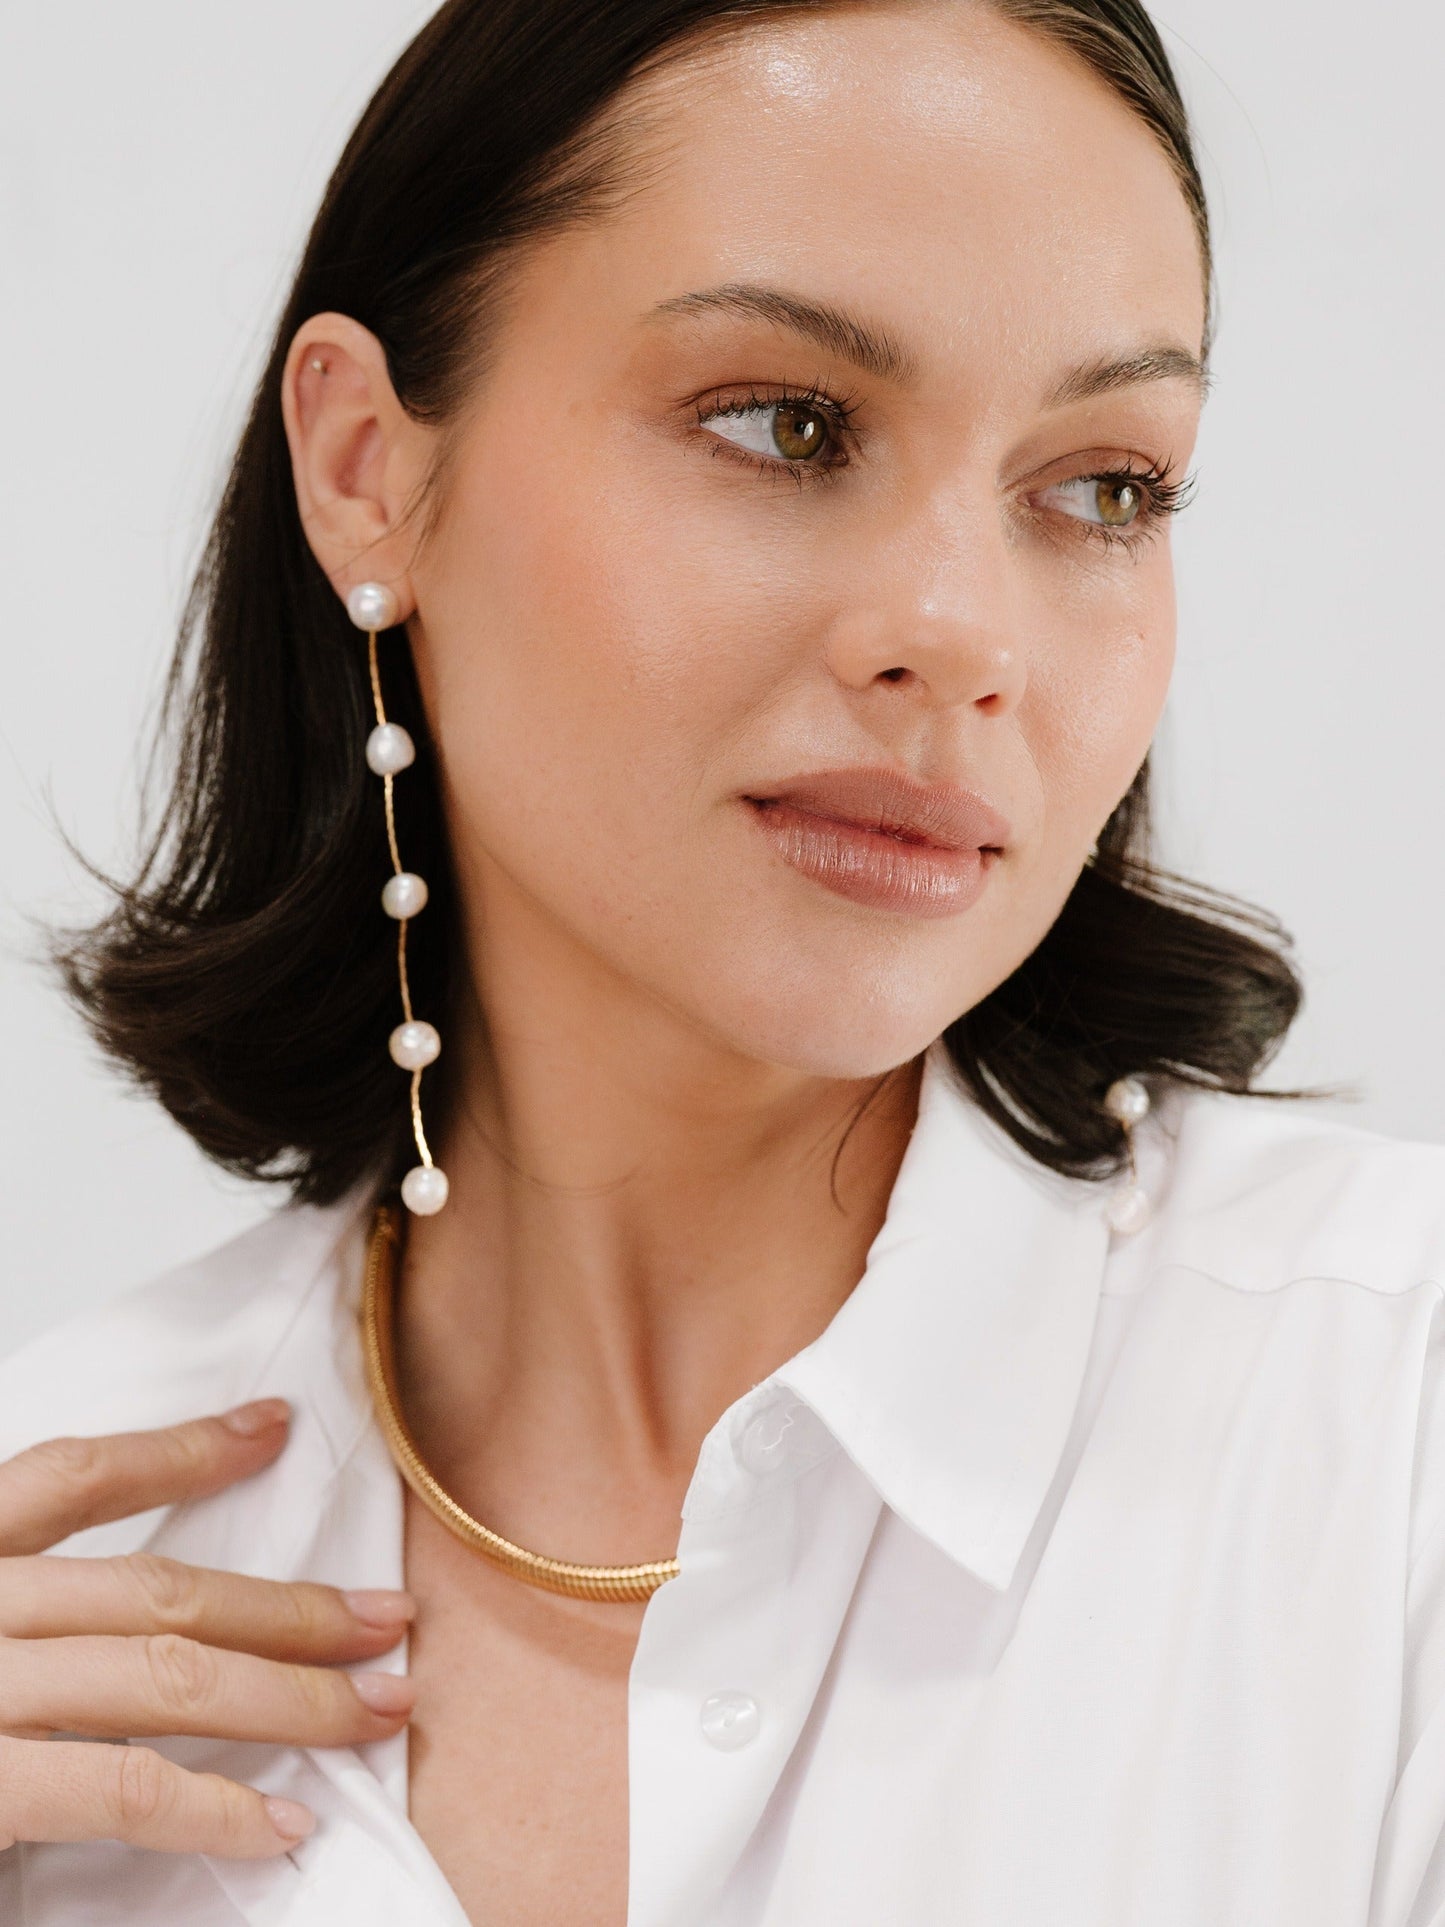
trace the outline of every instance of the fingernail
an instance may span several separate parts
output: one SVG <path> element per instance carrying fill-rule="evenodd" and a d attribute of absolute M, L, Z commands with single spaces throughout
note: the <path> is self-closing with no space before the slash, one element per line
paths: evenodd
<path fill-rule="evenodd" d="M 221 1415 L 221 1423 L 242 1436 L 255 1436 L 285 1421 L 290 1415 L 290 1405 L 285 1399 L 271 1397 L 243 1404 Z"/>
<path fill-rule="evenodd" d="M 402 1675 L 374 1672 L 364 1672 L 351 1675 L 355 1691 L 364 1704 L 376 1713 L 390 1716 L 410 1710 L 414 1701 L 415 1689 L 410 1679 Z"/>
<path fill-rule="evenodd" d="M 406 1592 L 376 1589 L 344 1591 L 343 1597 L 351 1614 L 366 1625 L 380 1629 L 391 1629 L 413 1618 L 416 1608 L 414 1599 Z"/>
<path fill-rule="evenodd" d="M 278 1796 L 264 1796 L 264 1804 L 275 1829 L 282 1838 L 294 1842 L 309 1836 L 315 1829 L 316 1817 L 307 1807 L 295 1801 Z"/>

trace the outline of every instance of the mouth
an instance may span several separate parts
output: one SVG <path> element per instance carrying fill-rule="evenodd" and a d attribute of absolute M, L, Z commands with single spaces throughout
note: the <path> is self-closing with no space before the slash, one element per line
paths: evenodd
<path fill-rule="evenodd" d="M 868 906 L 927 918 L 956 915 L 976 900 L 1013 834 L 1006 819 L 978 794 L 952 783 L 927 784 L 882 766 L 856 767 L 806 774 L 741 798 L 780 856 L 795 870 L 838 895 Z"/>

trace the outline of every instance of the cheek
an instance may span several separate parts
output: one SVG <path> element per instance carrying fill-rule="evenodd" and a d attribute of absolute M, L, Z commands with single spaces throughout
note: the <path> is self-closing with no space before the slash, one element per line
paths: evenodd
<path fill-rule="evenodd" d="M 456 477 L 427 583 L 429 682 L 463 865 L 470 845 L 480 845 L 519 881 L 560 908 L 605 891 L 613 904 L 649 895 L 669 854 L 685 856 L 689 799 L 705 792 L 716 761 L 766 699 L 767 653 L 758 649 L 760 584 L 750 584 L 729 567 L 724 546 L 682 493 L 659 516 L 656 479 L 633 474 L 616 448 L 604 462 L 584 446 L 553 462 L 538 462 L 533 444 L 512 446 L 529 414 L 503 409 L 478 439 L 479 457 Z"/>
<path fill-rule="evenodd" d="M 1128 788 L 1148 752 L 1168 691 L 1175 649 L 1175 604 L 1167 556 L 1139 564 L 1140 577 L 1128 585 L 1128 592 L 1088 610 L 1063 639 L 1040 653 L 1022 721 L 1038 769 L 1045 802 L 1045 839 L 1064 867 L 1077 863 Z"/>

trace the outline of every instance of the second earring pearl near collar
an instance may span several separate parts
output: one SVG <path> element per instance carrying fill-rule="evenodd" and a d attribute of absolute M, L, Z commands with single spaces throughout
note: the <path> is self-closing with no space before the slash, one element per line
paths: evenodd
<path fill-rule="evenodd" d="M 1118 1080 L 1109 1087 L 1104 1100 L 1104 1108 L 1109 1115 L 1125 1126 L 1132 1126 L 1141 1122 L 1150 1111 L 1150 1098 L 1146 1086 L 1137 1078 L 1127 1077 Z"/>
<path fill-rule="evenodd" d="M 1105 1218 L 1111 1229 L 1124 1236 L 1131 1236 L 1142 1230 L 1150 1221 L 1153 1213 L 1152 1199 L 1139 1185 L 1132 1185 L 1115 1194 L 1106 1205 Z"/>
<path fill-rule="evenodd" d="M 1122 1126 L 1129 1144 L 1129 1168 L 1134 1173 L 1132 1131 L 1150 1113 L 1151 1101 L 1147 1086 L 1137 1077 L 1125 1077 L 1115 1081 L 1106 1092 L 1103 1103 L 1104 1111 Z M 1112 1230 L 1123 1236 L 1134 1236 L 1150 1222 L 1153 1209 L 1152 1200 L 1134 1176 L 1134 1181 L 1109 1199 L 1105 1212 L 1106 1220 Z"/>

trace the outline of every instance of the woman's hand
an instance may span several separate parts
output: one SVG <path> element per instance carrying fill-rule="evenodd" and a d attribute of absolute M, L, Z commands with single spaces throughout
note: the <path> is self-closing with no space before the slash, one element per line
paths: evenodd
<path fill-rule="evenodd" d="M 49 1737 L 64 1732 L 103 1739 L 187 1734 L 309 1745 L 349 1745 L 393 1735 L 410 1714 L 414 1689 L 405 1678 L 383 1674 L 347 1675 L 334 1664 L 376 1656 L 395 1645 L 413 1608 L 405 1593 L 347 1593 L 315 1582 L 280 1583 L 199 1567 L 147 1553 L 103 1559 L 45 1555 L 45 1550 L 82 1528 L 219 1490 L 271 1463 L 287 1437 L 289 1407 L 271 1398 L 226 1413 L 151 1431 L 45 1441 L 0 1464 L 0 1851 L 19 1841 L 117 1839 L 148 1848 L 250 1858 L 281 1854 L 312 1830 L 315 1816 L 294 1801 L 268 1797 L 219 1775 L 185 1770 L 149 1747 Z"/>

